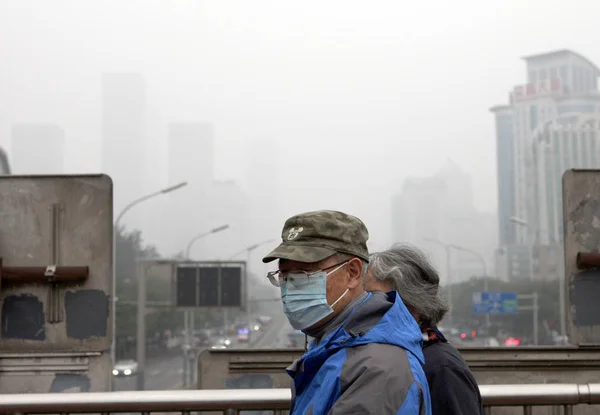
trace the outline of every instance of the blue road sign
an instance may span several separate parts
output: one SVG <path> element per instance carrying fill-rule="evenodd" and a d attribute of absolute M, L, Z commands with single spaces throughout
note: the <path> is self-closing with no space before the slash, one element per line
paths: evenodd
<path fill-rule="evenodd" d="M 514 314 L 518 313 L 518 307 L 517 292 L 474 292 L 472 297 L 473 307 L 473 314 Z"/>

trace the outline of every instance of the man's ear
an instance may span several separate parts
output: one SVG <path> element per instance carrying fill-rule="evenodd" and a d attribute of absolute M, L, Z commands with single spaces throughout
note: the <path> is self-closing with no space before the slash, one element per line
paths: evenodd
<path fill-rule="evenodd" d="M 362 273 L 363 263 L 359 258 L 355 257 L 346 264 L 347 271 L 348 275 L 348 284 L 347 289 L 354 289 L 359 285 L 363 284 L 362 278 Z"/>

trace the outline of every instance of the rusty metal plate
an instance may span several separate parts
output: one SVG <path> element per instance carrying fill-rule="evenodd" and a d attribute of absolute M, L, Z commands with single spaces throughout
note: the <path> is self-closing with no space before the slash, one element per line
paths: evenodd
<path fill-rule="evenodd" d="M 563 228 L 564 232 L 567 326 L 568 336 L 571 344 L 588 346 L 595 345 L 600 345 L 600 320 L 596 312 L 600 311 L 598 299 L 600 292 L 600 269 L 588 264 L 585 268 L 578 264 L 578 256 L 600 252 L 600 170 L 585 170 L 573 169 L 565 172 L 563 176 Z"/>
<path fill-rule="evenodd" d="M 113 270 L 112 181 L 107 175 L 79 175 L 75 176 L 0 176 L 0 255 L 4 278 L 0 283 L 0 353 L 81 352 L 96 352 L 109 350 L 112 339 L 112 308 Z M 84 281 L 59 281 L 59 271 L 70 267 L 87 268 L 87 276 Z M 41 281 L 39 274 L 35 281 L 20 279 L 18 272 L 8 276 L 6 269 L 17 270 L 35 266 L 42 270 Z"/>

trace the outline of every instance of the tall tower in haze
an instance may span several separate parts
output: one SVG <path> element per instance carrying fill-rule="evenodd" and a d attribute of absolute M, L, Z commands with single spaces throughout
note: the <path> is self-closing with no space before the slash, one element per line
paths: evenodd
<path fill-rule="evenodd" d="M 130 201 L 144 194 L 146 190 L 145 185 L 145 162 L 146 156 L 145 143 L 147 99 L 145 81 L 140 73 L 104 73 L 102 79 L 102 171 L 112 177 L 114 184 L 114 205 L 116 214 Z"/>
<path fill-rule="evenodd" d="M 281 233 L 281 225 L 285 219 L 282 215 L 279 195 L 277 193 L 281 187 L 280 172 L 278 168 L 280 158 L 277 142 L 270 138 L 255 138 L 248 140 L 245 150 L 246 160 L 245 184 L 248 191 L 248 200 L 247 211 L 250 218 L 247 228 L 247 243 L 251 245 L 275 238 Z M 262 275 L 266 267 L 259 260 L 262 254 L 267 254 L 276 242 L 261 246 L 253 255 L 254 261 L 248 266 L 251 272 Z"/>
<path fill-rule="evenodd" d="M 493 254 L 495 247 L 494 216 L 475 209 L 473 201 L 472 177 L 452 161 L 448 161 L 435 175 L 427 177 L 411 177 L 406 179 L 400 193 L 392 198 L 392 235 L 395 242 L 408 242 L 421 247 L 431 255 L 434 262 L 438 267 L 443 278 L 443 284 L 462 282 L 474 276 L 481 276 L 488 272 L 493 261 Z M 446 250 L 443 245 L 455 245 L 471 251 L 471 253 L 453 249 L 450 258 L 450 265 L 446 261 Z"/>
<path fill-rule="evenodd" d="M 58 126 L 54 124 L 40 123 L 27 123 L 25 124 L 17 124 L 12 127 L 11 162 L 13 174 L 60 174 L 64 172 L 64 163 L 65 141 L 64 131 Z"/>
<path fill-rule="evenodd" d="M 185 181 L 189 183 L 185 191 L 175 192 L 169 196 L 169 206 L 163 217 L 168 223 L 173 252 L 178 252 L 183 249 L 187 243 L 187 239 L 191 239 L 197 234 L 219 226 L 211 216 L 212 208 L 216 202 L 210 195 L 214 177 L 214 129 L 211 124 L 196 122 L 180 122 L 168 124 L 168 184 L 173 185 Z M 199 252 L 197 248 L 192 254 Z M 200 248 L 200 241 L 196 247 Z"/>
<path fill-rule="evenodd" d="M 531 195 L 535 185 L 535 173 L 533 169 L 533 132 L 543 123 L 568 113 L 594 112 L 597 106 L 597 78 L 600 74 L 600 69 L 586 58 L 570 50 L 560 50 L 524 57 L 527 66 L 527 83 L 514 87 L 509 96 L 510 100 L 509 104 L 496 106 L 491 109 L 496 119 L 496 132 L 497 156 L 499 241 L 500 245 L 523 244 L 528 243 L 528 229 L 513 222 L 515 218 L 527 223 L 536 216 Z"/>
<path fill-rule="evenodd" d="M 553 256 L 562 249 L 562 196 L 560 191 L 562 175 L 567 168 L 598 168 L 598 158 L 593 156 L 598 150 L 595 135 L 598 128 L 597 120 L 587 117 L 599 112 L 597 79 L 600 74 L 600 69 L 593 63 L 581 55 L 569 50 L 558 50 L 524 57 L 527 67 L 527 83 L 517 86 L 510 92 L 508 104 L 496 106 L 491 109 L 496 119 L 496 135 L 497 153 L 499 249 L 497 259 L 499 269 L 504 269 L 508 279 L 528 279 L 545 274 L 544 279 L 548 278 L 548 272 L 541 269 L 538 264 L 548 262 L 535 252 L 549 252 Z"/>

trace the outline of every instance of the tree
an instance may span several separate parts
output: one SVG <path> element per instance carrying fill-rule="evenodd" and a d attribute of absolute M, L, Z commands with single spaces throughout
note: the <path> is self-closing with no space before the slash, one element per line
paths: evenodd
<path fill-rule="evenodd" d="M 141 231 L 137 230 L 126 232 L 124 227 L 120 227 L 114 231 L 117 233 L 115 238 L 116 242 L 115 250 L 116 276 L 117 281 L 131 279 L 136 279 L 136 263 L 137 259 L 157 258 L 160 256 L 156 248 L 150 245 L 146 246 L 143 243 L 142 235 Z"/>
<path fill-rule="evenodd" d="M 117 356 L 130 355 L 135 341 L 137 306 L 130 303 L 137 300 L 137 286 L 136 263 L 138 259 L 159 258 L 159 253 L 155 247 L 143 244 L 142 233 L 138 229 L 126 233 L 123 226 L 115 230 L 115 262 L 117 303 L 115 312 L 116 316 L 116 338 Z M 167 292 L 163 286 L 155 287 L 149 282 L 149 291 L 153 293 L 162 291 Z M 157 326 L 150 326 L 148 330 L 156 330 Z"/>

